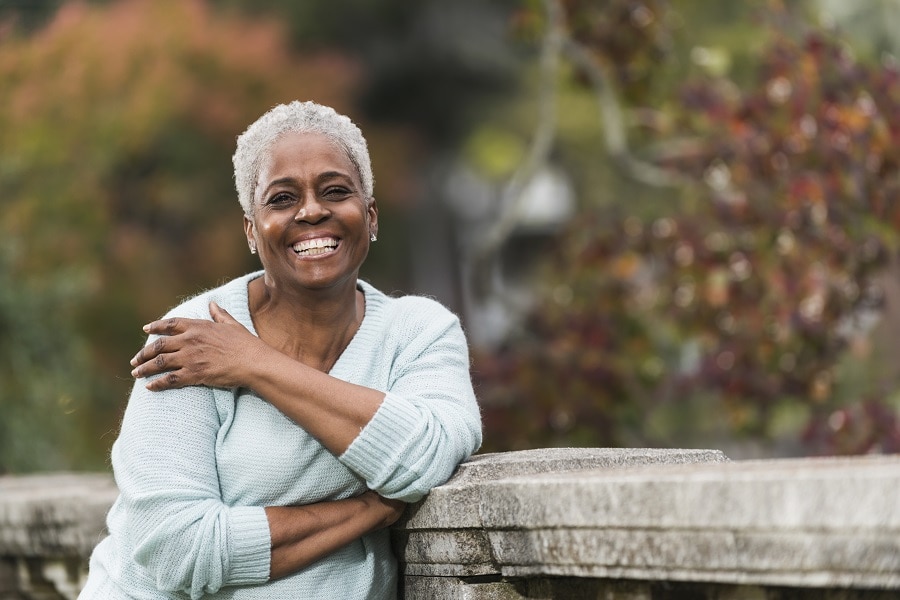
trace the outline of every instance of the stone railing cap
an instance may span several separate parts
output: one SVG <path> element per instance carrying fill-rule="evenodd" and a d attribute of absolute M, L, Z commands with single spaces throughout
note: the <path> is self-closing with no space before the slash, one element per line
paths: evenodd
<path fill-rule="evenodd" d="M 40 557 L 55 556 L 87 556 L 104 534 L 106 514 L 118 494 L 113 478 L 108 474 L 84 473 L 56 473 L 19 476 L 0 476 L 0 555 Z"/>

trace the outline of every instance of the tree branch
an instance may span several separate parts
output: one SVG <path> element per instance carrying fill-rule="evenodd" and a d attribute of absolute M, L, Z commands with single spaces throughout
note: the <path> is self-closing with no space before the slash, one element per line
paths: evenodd
<path fill-rule="evenodd" d="M 633 156 L 628 147 L 624 116 L 617 98 L 604 67 L 581 45 L 567 35 L 563 45 L 564 54 L 587 75 L 597 100 L 606 147 L 613 160 L 632 178 L 642 183 L 656 187 L 678 187 L 688 184 L 689 180 L 679 174 L 638 159 Z"/>
<path fill-rule="evenodd" d="M 541 84 L 539 93 L 537 126 L 526 156 L 514 172 L 505 186 L 501 198 L 502 213 L 482 239 L 473 256 L 476 291 L 486 296 L 496 286 L 491 276 L 492 260 L 502 245 L 508 238 L 521 218 L 524 206 L 524 191 L 539 170 L 546 162 L 555 140 L 557 127 L 556 117 L 557 93 L 561 54 L 565 36 L 564 14 L 558 0 L 543 0 L 549 27 L 542 43 L 541 60 Z"/>

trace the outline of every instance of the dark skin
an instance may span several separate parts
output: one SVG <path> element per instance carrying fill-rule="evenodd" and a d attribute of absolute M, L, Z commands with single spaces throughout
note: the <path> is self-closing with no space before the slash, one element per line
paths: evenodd
<path fill-rule="evenodd" d="M 248 288 L 250 310 L 259 338 L 213 302 L 209 305 L 212 321 L 175 318 L 152 322 L 143 331 L 161 336 L 139 352 L 131 361 L 134 378 L 162 375 L 147 384 L 147 389 L 158 391 L 195 385 L 251 389 L 319 440 L 332 454 L 341 455 L 370 421 L 384 399 L 383 392 L 339 380 L 327 374 L 357 330 L 365 313 L 364 296 L 356 287 L 359 268 L 367 253 L 369 236 L 377 231 L 377 210 L 374 199 L 365 197 L 356 169 L 345 153 L 321 135 L 288 133 L 275 142 L 257 183 L 253 214 L 243 219 L 249 245 L 257 249 L 266 274 L 252 281 Z M 302 506 L 266 507 L 272 542 L 271 579 L 293 573 L 365 534 L 390 525 L 400 517 L 406 505 L 369 491 L 355 498 Z"/>

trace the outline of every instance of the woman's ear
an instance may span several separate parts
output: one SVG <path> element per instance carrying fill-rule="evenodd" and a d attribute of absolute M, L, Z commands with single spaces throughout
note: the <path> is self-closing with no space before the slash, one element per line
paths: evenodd
<path fill-rule="evenodd" d="M 367 213 L 369 221 L 369 234 L 370 238 L 373 236 L 377 237 L 378 231 L 378 210 L 376 201 L 373 196 L 369 201 L 367 208 Z"/>
<path fill-rule="evenodd" d="M 253 222 L 251 218 L 245 214 L 243 217 L 245 234 L 247 239 L 248 244 L 251 254 L 256 254 L 257 250 L 254 230 L 254 226 Z"/>

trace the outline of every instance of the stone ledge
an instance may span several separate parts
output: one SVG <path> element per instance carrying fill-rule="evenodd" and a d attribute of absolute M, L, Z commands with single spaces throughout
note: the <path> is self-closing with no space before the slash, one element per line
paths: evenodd
<path fill-rule="evenodd" d="M 395 549 L 408 575 L 425 576 L 481 576 L 501 573 L 488 532 L 496 527 L 490 521 L 498 516 L 488 511 L 493 502 L 494 486 L 506 483 L 514 487 L 533 478 L 565 473 L 576 479 L 590 474 L 651 465 L 662 467 L 687 464 L 728 462 L 727 456 L 717 450 L 692 449 L 552 448 L 474 456 L 460 466 L 452 478 L 445 484 L 432 490 L 428 497 L 408 510 L 406 515 L 394 527 L 393 535 Z M 509 518 L 516 518 L 517 512 L 507 507 Z"/>
<path fill-rule="evenodd" d="M 105 515 L 117 496 L 117 489 L 111 475 L 61 473 L 20 476 L 0 476 L 0 556 L 31 557 L 87 557 L 105 533 Z"/>
<path fill-rule="evenodd" d="M 477 456 L 461 466 L 453 478 L 411 509 L 392 531 L 408 600 L 429 598 L 495 600 L 606 598 L 620 600 L 671 600 L 689 597 L 710 600 L 881 600 L 900 596 L 900 456 L 729 462 L 721 452 L 701 450 L 550 449 Z M 75 598 L 83 580 L 88 554 L 104 533 L 105 514 L 118 494 L 111 476 L 98 474 L 61 474 L 0 478 L 0 598 Z"/>
<path fill-rule="evenodd" d="M 482 526 L 480 511 L 474 510 L 479 504 L 482 485 L 523 476 L 531 477 L 540 474 L 600 471 L 650 465 L 669 465 L 728 461 L 722 451 L 699 449 L 674 450 L 662 449 L 587 448 L 549 448 L 541 449 L 478 455 L 460 465 L 453 477 L 445 484 L 432 490 L 426 499 L 410 507 L 395 529 L 473 528 Z"/>
<path fill-rule="evenodd" d="M 486 581 L 458 578 L 407 577 L 400 597 L 409 600 L 645 600 L 896 600 L 898 594 L 891 590 L 855 589 L 819 589 L 788 587 L 768 587 L 713 583 L 657 582 L 556 577 L 550 578 L 509 579 L 501 581 Z"/>
<path fill-rule="evenodd" d="M 627 467 L 627 460 L 616 462 L 616 468 L 597 468 L 587 471 L 504 476 L 497 480 L 466 479 L 465 471 L 435 492 L 441 510 L 434 510 L 431 496 L 396 529 L 395 538 L 409 584 L 416 587 L 419 577 L 496 577 L 510 581 L 554 577 L 714 583 L 807 588 L 900 589 L 900 456 L 881 456 L 838 459 L 808 459 L 649 465 Z"/>
<path fill-rule="evenodd" d="M 89 554 L 105 534 L 105 516 L 118 494 L 112 475 L 102 474 L 84 474 L 61 473 L 51 474 L 0 477 L 0 598 L 15 600 L 75 600 L 86 581 Z"/>

